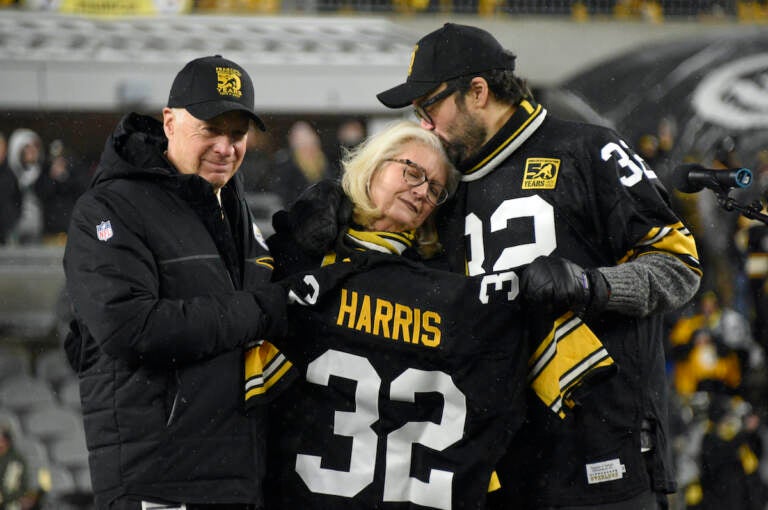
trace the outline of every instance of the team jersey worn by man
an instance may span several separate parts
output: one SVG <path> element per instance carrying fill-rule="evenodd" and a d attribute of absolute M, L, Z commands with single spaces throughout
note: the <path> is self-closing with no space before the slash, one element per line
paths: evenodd
<path fill-rule="evenodd" d="M 274 436 L 281 461 L 269 464 L 267 504 L 277 508 L 332 509 L 439 509 L 482 508 L 495 464 L 525 415 L 524 390 L 529 384 L 527 328 L 517 301 L 518 280 L 514 271 L 474 277 L 434 270 L 399 256 L 369 252 L 352 256 L 351 262 L 337 263 L 283 280 L 289 287 L 289 317 L 285 339 L 272 339 L 304 376 L 293 392 L 280 398 L 285 399 L 280 427 Z M 540 366 L 535 376 L 554 411 L 573 388 L 573 373 L 580 372 L 582 377 L 612 368 L 612 360 L 582 321 L 570 316 L 547 334 L 545 345 L 535 353 Z M 558 345 L 579 347 L 583 364 L 563 369 L 564 365 L 549 358 Z"/>
<path fill-rule="evenodd" d="M 556 255 L 588 268 L 611 266 L 650 255 L 674 257 L 700 274 L 694 239 L 668 206 L 664 191 L 653 172 L 612 130 L 549 118 L 542 106 L 523 100 L 511 119 L 477 155 L 462 165 L 463 178 L 454 207 L 446 207 L 441 240 L 464 238 L 465 242 L 452 247 L 452 269 L 472 276 L 523 268 L 540 255 Z M 617 375 L 599 386 L 563 421 L 532 400 L 529 419 L 498 470 L 503 489 L 523 488 L 524 494 L 510 493 L 504 504 L 533 497 L 532 505 L 585 505 L 611 502 L 635 495 L 652 486 L 658 492 L 674 491 L 674 475 L 667 445 L 666 387 L 660 317 L 642 319 L 606 312 L 596 319 L 586 321 L 620 367 Z M 641 444 L 640 424 L 644 421 L 650 426 L 651 445 Z M 655 453 L 650 471 L 641 452 L 650 448 Z"/>

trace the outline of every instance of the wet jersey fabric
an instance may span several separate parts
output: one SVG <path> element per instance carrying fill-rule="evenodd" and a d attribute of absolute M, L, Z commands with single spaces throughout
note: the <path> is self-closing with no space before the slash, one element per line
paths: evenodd
<path fill-rule="evenodd" d="M 340 509 L 481 508 L 495 463 L 524 416 L 527 352 L 524 323 L 519 316 L 520 327 L 508 327 L 519 310 L 516 303 L 517 277 L 511 272 L 500 286 L 487 280 L 432 270 L 399 256 L 365 253 L 351 260 L 287 279 L 294 304 L 290 305 L 287 340 L 274 342 L 306 377 L 282 398 L 281 420 L 272 438 L 279 442 L 280 462 L 270 464 L 267 503 L 270 508 Z"/>
<path fill-rule="evenodd" d="M 287 339 L 274 341 L 305 377 L 280 399 L 279 420 L 273 420 L 267 503 L 271 508 L 482 508 L 492 470 L 525 414 L 524 387 L 535 385 L 555 416 L 576 390 L 599 374 L 612 373 L 613 362 L 597 339 L 579 319 L 567 314 L 550 331 L 531 333 L 517 301 L 517 274 L 508 272 L 473 278 L 432 269 L 402 257 L 369 252 L 284 281 L 291 288 Z"/>

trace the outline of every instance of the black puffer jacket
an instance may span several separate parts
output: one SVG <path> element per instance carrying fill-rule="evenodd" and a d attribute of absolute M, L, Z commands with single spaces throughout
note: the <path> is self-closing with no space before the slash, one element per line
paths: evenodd
<path fill-rule="evenodd" d="M 79 374 L 91 473 L 98 508 L 105 508 L 110 500 L 127 495 L 178 502 L 260 503 L 264 440 L 261 416 L 245 416 L 243 409 L 243 345 L 267 333 L 271 318 L 283 316 L 285 299 L 276 286 L 262 286 L 269 280 L 273 261 L 255 228 L 235 178 L 221 190 L 225 216 L 209 183 L 196 175 L 179 175 L 162 156 L 167 143 L 160 123 L 153 118 L 132 114 L 125 117 L 109 139 L 91 188 L 79 199 L 73 214 L 64 261 L 68 289 L 77 319 L 65 348 Z"/>

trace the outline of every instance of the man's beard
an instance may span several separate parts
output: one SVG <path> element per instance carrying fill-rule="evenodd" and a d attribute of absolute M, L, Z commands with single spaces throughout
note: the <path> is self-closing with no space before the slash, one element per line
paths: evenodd
<path fill-rule="evenodd" d="M 463 108 L 459 107 L 461 114 L 457 118 L 456 128 L 450 134 L 452 140 L 441 139 L 447 155 L 449 159 L 457 168 L 461 167 L 462 163 L 476 155 L 483 145 L 487 134 L 487 129 L 470 115 Z"/>

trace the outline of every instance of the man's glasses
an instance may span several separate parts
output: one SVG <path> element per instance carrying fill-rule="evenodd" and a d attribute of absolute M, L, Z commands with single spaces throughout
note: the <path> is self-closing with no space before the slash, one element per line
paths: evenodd
<path fill-rule="evenodd" d="M 385 161 L 400 163 L 404 165 L 403 172 L 403 178 L 406 184 L 412 187 L 421 186 L 424 182 L 428 183 L 427 195 L 426 196 L 428 201 L 435 206 L 442 204 L 447 200 L 449 194 L 447 189 L 441 184 L 427 178 L 426 170 L 416 163 L 408 159 L 386 159 Z"/>
<path fill-rule="evenodd" d="M 421 119 L 434 126 L 434 122 L 426 109 L 430 107 L 453 94 L 457 89 L 449 86 L 439 93 L 419 104 L 414 104 L 414 112 L 417 118 Z"/>

